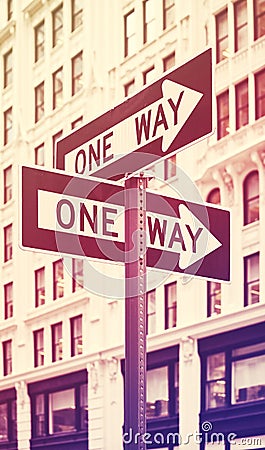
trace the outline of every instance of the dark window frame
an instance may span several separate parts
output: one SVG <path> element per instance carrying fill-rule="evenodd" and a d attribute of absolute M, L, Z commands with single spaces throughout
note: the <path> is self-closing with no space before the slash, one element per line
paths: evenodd
<path fill-rule="evenodd" d="M 34 161 L 35 165 L 44 166 L 45 161 L 44 156 L 44 152 L 45 146 L 44 142 L 35 147 L 34 152 Z M 41 158 L 40 156 L 41 153 Z"/>
<path fill-rule="evenodd" d="M 79 92 L 82 88 L 82 82 L 80 86 L 80 81 L 82 81 L 83 75 L 83 52 L 81 51 L 73 57 L 71 61 L 72 69 L 72 96 L 73 96 Z M 77 70 L 79 63 L 81 68 L 78 72 Z M 77 61 L 81 60 L 80 61 L 80 62 Z"/>
<path fill-rule="evenodd" d="M 12 84 L 13 72 L 13 49 L 11 48 L 10 50 L 6 52 L 3 56 L 4 68 L 4 83 L 3 87 L 5 88 Z M 11 60 L 11 64 L 10 62 Z"/>
<path fill-rule="evenodd" d="M 17 404 L 16 396 L 16 392 L 14 387 L 9 389 L 3 390 L 0 393 L 0 405 L 6 405 L 6 411 L 7 439 L 1 439 L 0 444 L 0 448 L 6 449 L 6 443 L 10 449 L 15 449 L 15 443 L 17 440 L 17 425 L 16 402 Z"/>
<path fill-rule="evenodd" d="M 63 358 L 63 323 L 62 321 L 51 325 L 51 329 L 52 349 L 52 362 L 61 361 Z"/>
<path fill-rule="evenodd" d="M 45 304 L 45 268 L 44 266 L 36 270 L 35 271 L 35 307 L 38 307 L 44 304 Z M 43 284 L 40 284 L 39 281 L 42 280 L 43 277 Z"/>
<path fill-rule="evenodd" d="M 52 136 L 52 140 L 53 156 L 53 168 L 56 168 L 57 149 L 57 141 L 61 138 L 63 134 L 63 130 L 60 130 Z"/>
<path fill-rule="evenodd" d="M 217 139 L 219 140 L 228 135 L 229 133 L 229 129 L 228 131 L 229 125 L 229 91 L 227 88 L 227 90 L 217 96 Z M 227 108 L 227 113 L 226 111 Z"/>
<path fill-rule="evenodd" d="M 10 224 L 4 227 L 4 262 L 6 262 L 12 260 L 13 256 L 13 228 L 12 224 Z"/>
<path fill-rule="evenodd" d="M 147 8 L 148 2 L 152 2 L 154 0 L 143 0 L 143 43 L 145 44 L 150 42 L 155 38 L 153 37 L 149 38 L 149 28 L 153 21 L 155 21 L 155 15 L 152 20 L 147 22 L 147 14 L 146 10 Z"/>
<path fill-rule="evenodd" d="M 234 8 L 234 40 L 235 38 L 234 44 L 235 52 L 236 52 L 242 48 L 245 48 L 243 47 L 239 47 L 239 38 L 238 36 L 242 29 L 246 28 L 246 34 L 248 33 L 248 29 L 247 12 L 247 0 L 238 0 L 233 4 Z M 246 5 L 246 21 L 240 24 L 238 24 L 238 8 L 240 8 L 240 4 L 242 4 L 245 3 Z"/>
<path fill-rule="evenodd" d="M 225 59 L 225 55 L 223 53 L 222 44 L 227 41 L 227 46 L 228 44 L 228 11 L 226 7 L 224 10 L 223 10 L 215 16 L 216 28 L 216 63 L 218 63 Z M 227 33 L 223 35 L 220 35 L 220 24 L 221 20 L 224 16 L 226 20 L 226 23 Z"/>
<path fill-rule="evenodd" d="M 175 13 L 175 0 L 171 0 L 171 2 L 168 7 L 167 2 L 167 0 L 163 0 L 163 30 L 165 30 L 175 23 L 173 22 L 175 21 L 170 21 L 170 19 L 168 24 L 168 20 L 173 10 Z"/>
<path fill-rule="evenodd" d="M 146 334 L 150 334 L 149 329 L 149 318 L 152 317 L 156 318 L 156 289 L 152 289 L 146 293 Z M 150 312 L 149 311 L 149 294 L 150 296 L 154 295 L 155 300 L 154 304 L 155 306 L 154 311 Z"/>
<path fill-rule="evenodd" d="M 265 115 L 265 69 L 264 69 L 256 73 L 255 74 L 255 119 L 257 120 Z M 261 88 L 263 87 L 263 94 L 262 94 L 258 92 L 262 90 Z"/>
<path fill-rule="evenodd" d="M 2 342 L 3 360 L 3 376 L 7 376 L 12 374 L 13 367 L 12 354 L 12 339 L 8 339 L 8 340 Z"/>
<path fill-rule="evenodd" d="M 265 25 L 264 28 L 264 32 L 262 32 L 262 28 L 260 22 L 261 22 L 263 26 L 265 23 L 265 10 L 262 12 L 258 14 L 257 9 L 258 11 L 258 4 L 259 0 L 253 0 L 254 14 L 254 40 L 256 40 L 264 36 L 265 32 Z"/>
<path fill-rule="evenodd" d="M 33 332 L 33 336 L 34 354 L 34 367 L 39 367 L 44 365 L 44 328 L 40 328 L 42 329 L 34 330 Z"/>
<path fill-rule="evenodd" d="M 35 26 L 34 31 L 34 44 L 35 42 L 34 51 L 34 61 L 36 62 L 40 60 L 44 55 L 45 44 L 44 29 L 44 20 L 42 20 L 39 24 Z M 39 40 L 39 36 L 43 36 L 43 40 Z"/>
<path fill-rule="evenodd" d="M 53 300 L 56 300 L 63 297 L 64 295 L 64 269 L 63 260 L 62 258 L 58 260 L 53 262 Z M 62 278 L 58 278 L 58 270 L 60 273 L 60 269 L 61 267 Z M 57 285 L 61 282 L 63 282 L 63 286 L 59 286 Z M 58 287 L 61 288 L 62 289 L 60 292 L 60 289 L 58 291 Z"/>
<path fill-rule="evenodd" d="M 71 344 L 71 357 L 77 356 L 78 355 L 83 354 L 83 317 L 81 313 L 80 315 L 70 318 L 70 324 Z M 77 322 L 79 322 L 79 325 L 81 329 L 81 333 L 77 334 L 75 332 Z M 80 346 L 81 344 L 81 351 L 79 351 Z"/>
<path fill-rule="evenodd" d="M 85 417 L 82 424 L 82 418 L 83 408 L 88 411 L 88 405 L 82 405 L 81 398 L 81 391 L 83 386 L 87 386 L 88 382 L 87 371 L 82 370 L 82 371 L 72 373 L 30 384 L 28 386 L 31 403 L 32 440 L 32 448 L 34 448 L 34 444 L 44 446 L 49 443 L 59 441 L 63 446 L 63 442 L 73 441 L 73 445 L 78 445 L 76 439 L 77 437 L 87 443 L 88 435 L 87 417 Z M 75 395 L 75 413 L 76 431 L 72 432 L 49 434 L 49 395 L 55 393 L 64 391 L 69 389 L 74 389 Z M 36 401 L 38 396 L 42 396 L 43 404 L 43 411 L 39 413 L 41 426 L 39 434 L 37 429 L 38 425 L 36 406 Z"/>
<path fill-rule="evenodd" d="M 124 85 L 124 93 L 125 97 L 127 97 L 133 92 L 135 85 L 135 79 L 132 80 Z M 131 90 L 132 88 L 132 92 Z"/>
<path fill-rule="evenodd" d="M 45 96 L 44 81 L 38 84 L 35 88 L 35 123 L 39 122 L 44 116 L 45 112 Z"/>
<path fill-rule="evenodd" d="M 79 127 L 83 124 L 83 116 L 80 116 L 71 123 L 71 128 L 72 130 Z"/>
<path fill-rule="evenodd" d="M 12 107 L 11 107 L 4 111 L 4 145 L 7 145 L 12 139 L 13 121 L 13 111 Z"/>
<path fill-rule="evenodd" d="M 249 111 L 248 90 L 248 79 L 246 79 L 235 85 L 235 89 L 236 115 L 236 129 L 238 129 L 248 124 L 249 122 Z M 241 94 L 242 96 L 242 91 L 246 93 L 247 95 L 247 102 L 242 104 L 240 104 Z M 245 121 L 244 117 L 246 117 Z"/>
<path fill-rule="evenodd" d="M 63 67 L 61 66 L 60 68 L 55 71 L 52 75 L 53 85 L 53 103 L 52 105 L 53 109 L 60 107 L 63 102 Z M 60 105 L 60 101 L 61 99 L 61 103 Z"/>
<path fill-rule="evenodd" d="M 163 72 L 167 71 L 171 69 L 175 66 L 176 61 L 175 60 L 176 58 L 175 51 L 174 51 L 168 55 L 167 56 L 163 58 Z M 169 63 L 170 61 L 170 65 Z M 169 64 L 169 68 L 168 66 Z"/>
<path fill-rule="evenodd" d="M 128 13 L 124 15 L 124 57 L 131 56 L 132 52 L 130 49 L 130 43 L 132 38 L 135 37 L 136 31 L 135 29 L 134 32 L 132 35 L 128 35 L 128 19 L 131 14 L 135 14 L 135 10 L 133 9 L 128 12 Z"/>
<path fill-rule="evenodd" d="M 260 199 L 259 188 L 259 174 L 257 170 L 252 170 L 254 171 L 249 172 L 244 179 L 243 184 L 243 202 L 244 226 L 259 220 L 259 203 Z M 248 196 L 248 186 L 250 186 L 251 180 L 251 179 L 255 177 L 258 181 L 257 186 L 257 194 L 253 196 Z M 251 218 L 251 211 L 250 207 L 253 203 L 257 205 L 258 203 L 258 214 L 255 215 L 257 216 L 253 221 Z"/>
<path fill-rule="evenodd" d="M 260 286 L 260 254 L 261 253 L 257 252 L 255 253 L 244 257 L 244 306 L 247 306 L 253 304 L 259 303 L 260 299 L 260 290 L 258 296 L 258 301 L 253 302 L 249 302 L 249 289 L 252 285 L 256 285 Z M 254 259 L 254 258 L 258 258 L 259 277 L 254 279 L 249 279 L 250 274 L 248 272 L 248 262 Z"/>
<path fill-rule="evenodd" d="M 72 292 L 76 292 L 78 290 L 83 288 L 84 286 L 84 262 L 82 259 L 74 258 L 72 260 Z M 81 269 L 79 268 L 76 269 L 76 262 L 77 264 L 81 263 Z M 79 276 L 79 280 L 78 278 Z"/>
<path fill-rule="evenodd" d="M 63 33 L 63 3 L 60 3 L 52 12 L 52 47 L 54 47 L 58 44 L 61 37 Z M 56 21 L 58 18 L 58 17 L 58 13 L 60 13 L 62 17 L 59 17 L 61 19 L 62 19 L 58 26 L 56 26 Z"/>
<path fill-rule="evenodd" d="M 4 204 L 5 204 L 12 199 L 12 165 L 9 165 L 9 166 L 5 168 L 3 172 L 4 180 Z"/>
<path fill-rule="evenodd" d="M 165 301 L 165 329 L 175 328 L 177 325 L 177 282 L 175 281 L 164 285 Z M 169 291 L 175 284 L 176 295 L 176 299 L 170 307 L 168 303 L 169 301 Z M 169 319 L 169 313 L 172 309 L 173 311 L 173 319 L 175 316 L 175 320 L 173 320 L 173 325 L 170 326 Z"/>
<path fill-rule="evenodd" d="M 9 282 L 4 285 L 4 319 L 6 320 L 12 317 L 13 317 L 13 308 L 14 304 L 13 297 L 13 282 Z M 10 296 L 10 292 L 11 290 L 11 294 Z"/>
<path fill-rule="evenodd" d="M 72 0 L 71 3 L 71 29 L 72 33 L 74 31 L 82 25 L 83 13 L 83 9 L 81 6 L 77 11 L 76 8 L 76 0 Z M 81 16 L 81 21 L 80 19 Z"/>
<path fill-rule="evenodd" d="M 207 281 L 207 317 L 211 317 L 217 314 L 217 315 L 221 314 L 221 287 L 221 283 L 211 281 Z M 212 290 L 212 289 L 213 285 L 214 285 L 218 288 L 213 291 Z M 220 303 L 218 298 L 218 296 L 220 292 Z M 220 308 L 217 308 L 217 305 L 220 306 Z"/>

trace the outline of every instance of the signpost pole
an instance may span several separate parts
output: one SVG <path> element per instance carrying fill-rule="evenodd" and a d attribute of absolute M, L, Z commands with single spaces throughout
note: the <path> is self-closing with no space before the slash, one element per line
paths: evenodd
<path fill-rule="evenodd" d="M 146 315 L 146 197 L 147 178 L 142 175 L 125 180 L 125 298 L 125 405 L 124 448 L 127 450 L 145 450 L 146 446 L 143 438 L 146 431 Z"/>

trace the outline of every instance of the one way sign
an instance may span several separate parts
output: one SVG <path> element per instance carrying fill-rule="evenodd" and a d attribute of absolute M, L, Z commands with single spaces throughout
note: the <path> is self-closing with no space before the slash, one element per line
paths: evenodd
<path fill-rule="evenodd" d="M 133 173 L 177 152 L 212 133 L 212 73 L 211 50 L 209 49 L 180 67 L 166 74 L 160 79 L 114 108 L 60 140 L 57 144 L 57 156 L 56 167 L 70 174 L 93 175 L 97 177 L 116 180 L 124 177 L 124 173 Z"/>
<path fill-rule="evenodd" d="M 69 176 L 61 173 L 22 166 L 22 175 L 21 246 L 25 249 L 32 249 L 117 262 L 125 262 L 124 204 L 124 188 L 117 183 Z M 199 204 L 161 195 L 147 190 L 146 200 L 147 218 L 146 234 L 147 248 L 147 267 L 169 271 L 190 274 L 211 279 L 230 281 L 230 212 L 213 205 Z"/>

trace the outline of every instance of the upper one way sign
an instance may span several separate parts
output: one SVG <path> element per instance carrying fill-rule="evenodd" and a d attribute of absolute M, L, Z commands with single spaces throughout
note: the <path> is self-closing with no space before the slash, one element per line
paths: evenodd
<path fill-rule="evenodd" d="M 182 66 L 167 73 L 158 80 L 111 110 L 100 116 L 58 141 L 57 146 L 56 169 L 66 170 L 68 174 L 93 175 L 100 178 L 116 180 L 123 178 L 126 173 L 134 173 L 145 168 L 162 159 L 168 157 L 212 133 L 212 66 L 211 49 L 208 49 Z"/>

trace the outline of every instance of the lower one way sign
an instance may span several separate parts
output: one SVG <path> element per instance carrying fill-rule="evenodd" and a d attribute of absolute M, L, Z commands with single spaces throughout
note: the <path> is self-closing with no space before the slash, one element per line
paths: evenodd
<path fill-rule="evenodd" d="M 125 262 L 124 197 L 124 188 L 118 184 L 93 178 L 88 179 L 68 176 L 59 172 L 51 172 L 34 168 L 22 167 L 21 172 L 22 193 L 21 212 L 21 233 L 20 244 L 23 249 L 34 249 L 42 251 L 53 252 L 79 257 L 86 257 L 109 261 Z M 230 281 L 230 212 L 213 205 L 199 204 L 161 195 L 147 190 L 146 200 L 147 218 L 147 267 L 193 275 L 210 279 Z"/>

